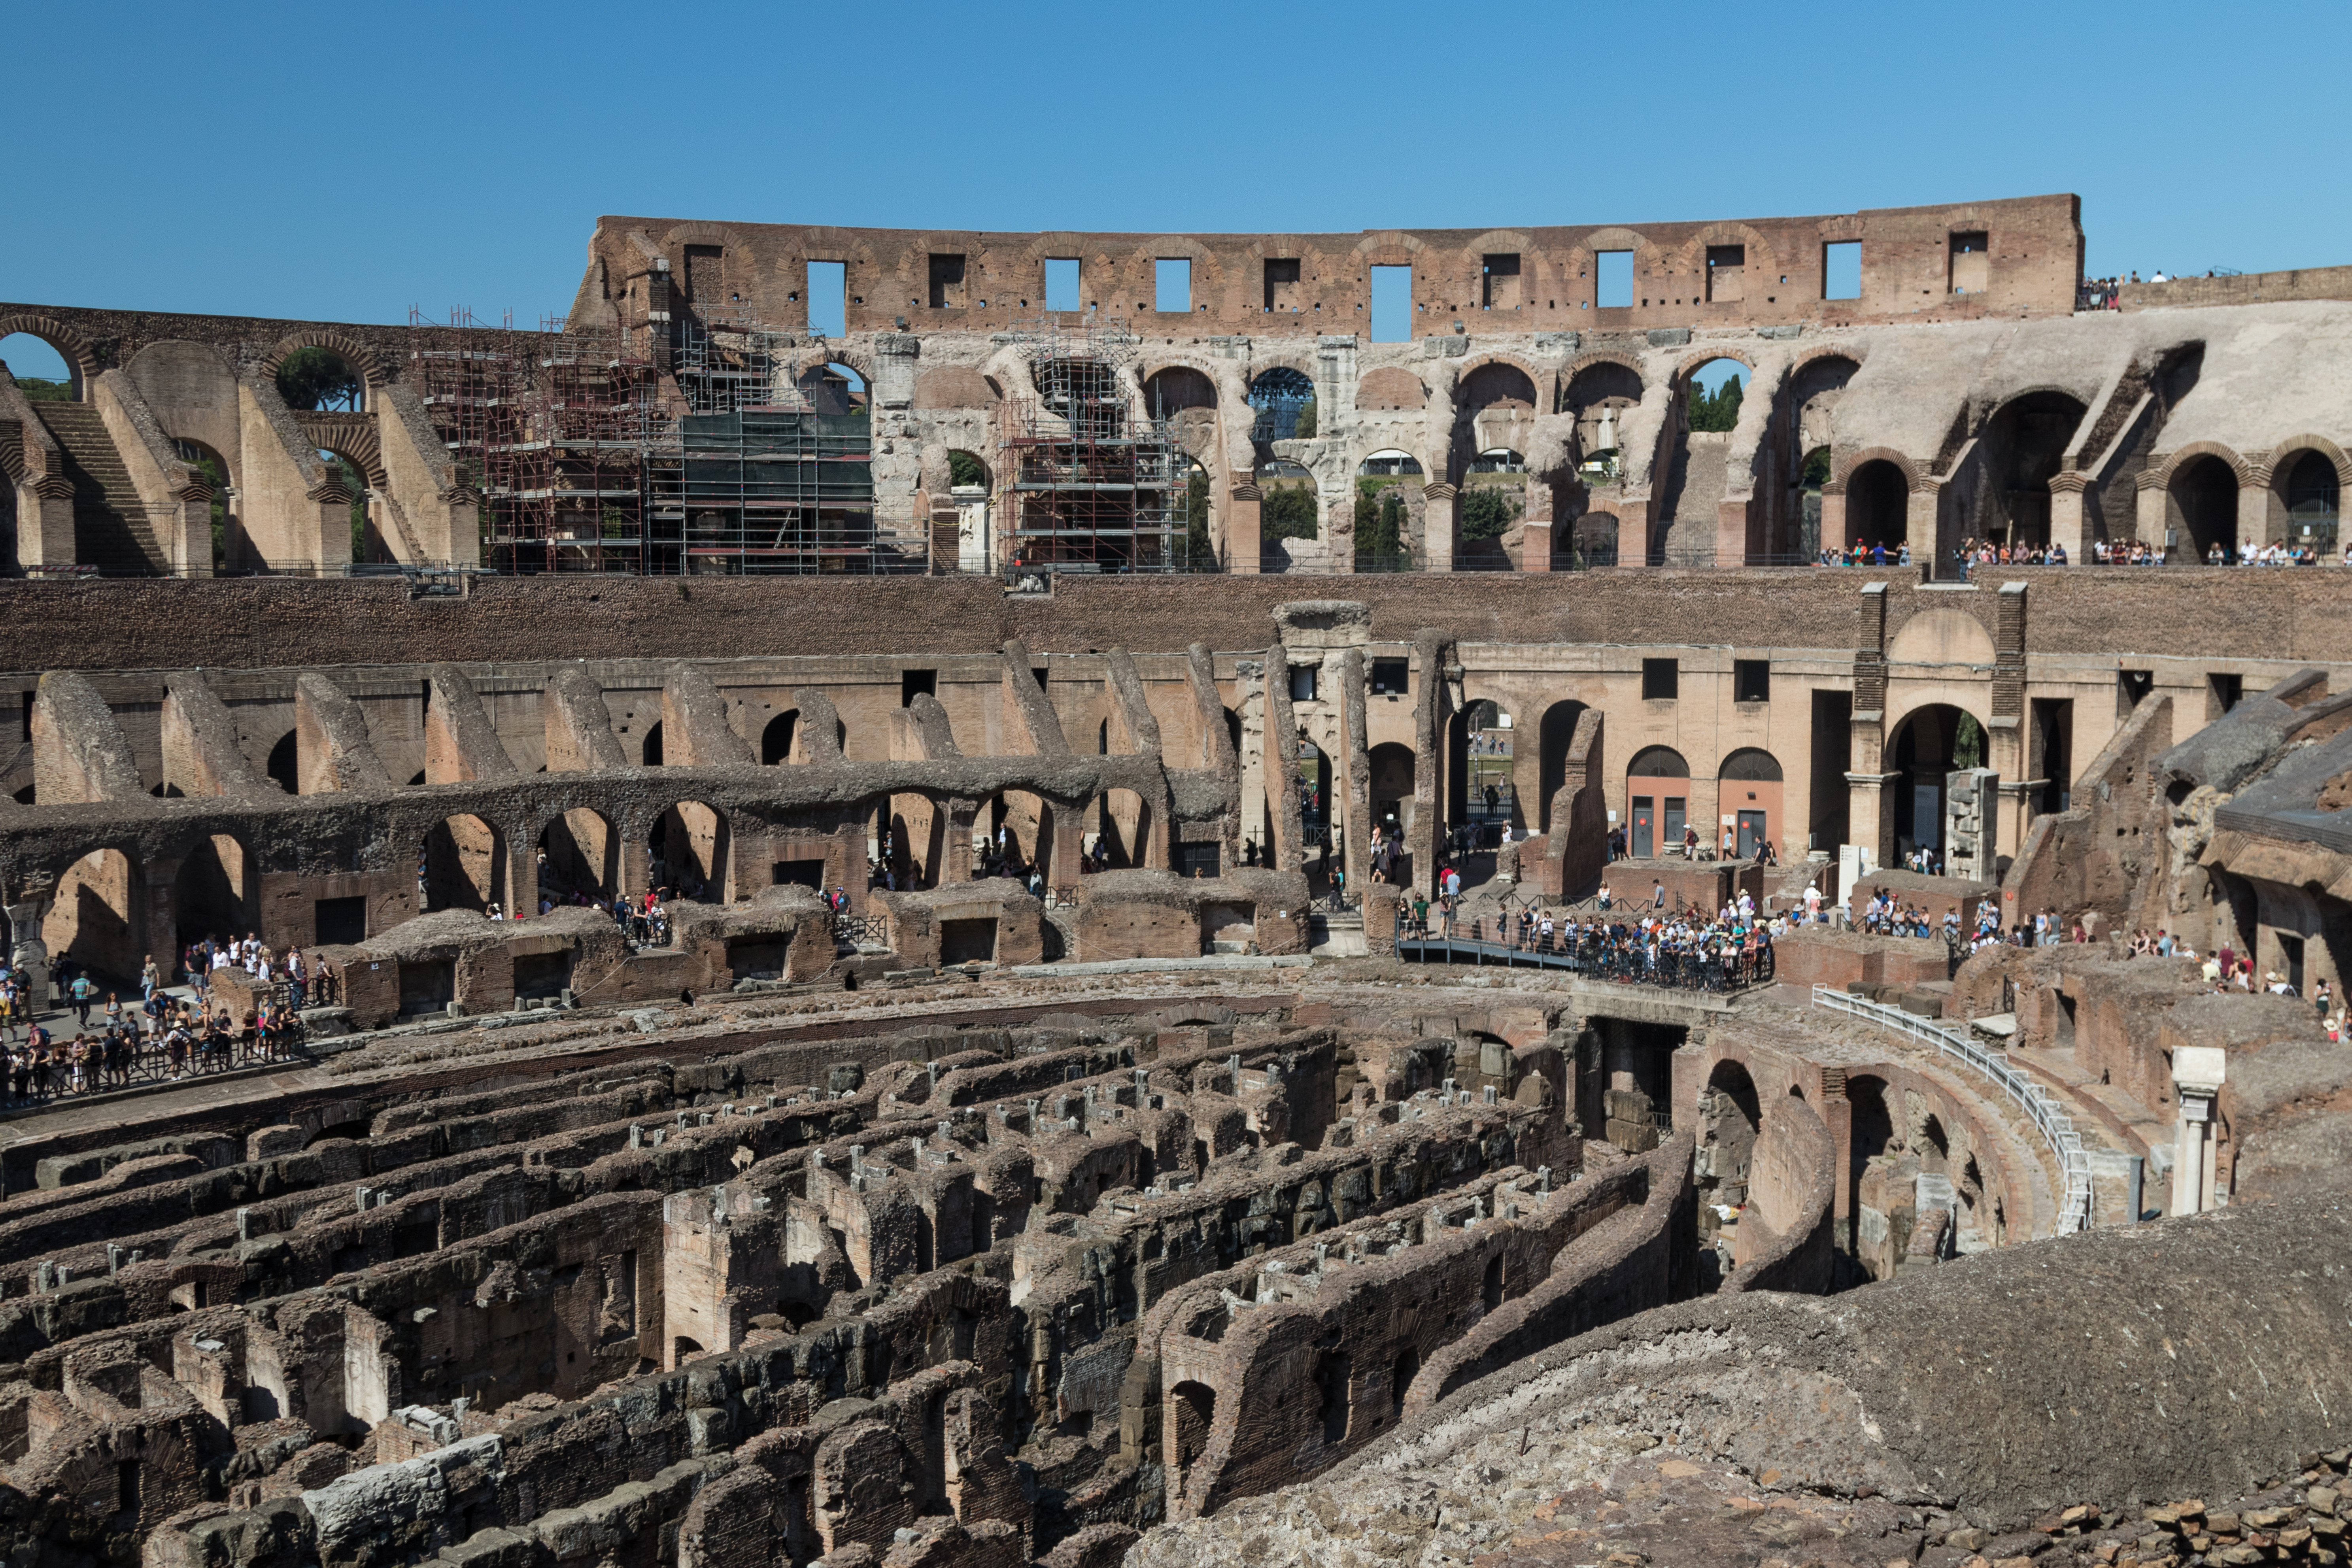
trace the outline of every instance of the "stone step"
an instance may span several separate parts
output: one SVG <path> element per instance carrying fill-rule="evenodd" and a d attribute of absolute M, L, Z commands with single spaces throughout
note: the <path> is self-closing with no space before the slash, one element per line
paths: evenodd
<path fill-rule="evenodd" d="M 59 447 L 74 492 L 76 563 L 94 566 L 106 575 L 145 575 L 163 570 L 163 556 L 151 531 L 144 505 L 98 408 L 85 403 L 43 402 L 31 405 Z"/>

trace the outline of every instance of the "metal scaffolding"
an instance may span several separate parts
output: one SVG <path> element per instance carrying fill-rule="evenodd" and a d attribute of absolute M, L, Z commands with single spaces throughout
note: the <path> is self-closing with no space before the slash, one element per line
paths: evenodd
<path fill-rule="evenodd" d="M 642 574 L 922 571 L 927 536 L 912 548 L 876 528 L 870 414 L 839 374 L 821 363 L 794 381 L 791 335 L 748 318 L 706 313 L 649 329 L 583 328 L 549 318 L 536 333 L 492 328 L 457 311 L 443 346 L 414 353 L 427 411 L 482 502 L 486 564 L 498 571 Z"/>
<path fill-rule="evenodd" d="M 1101 321 L 1091 313 L 1074 330 L 1052 319 L 1019 329 L 1013 336 L 1030 367 L 1035 394 L 1008 395 L 1002 407 L 1000 471 L 1013 510 L 1009 535 L 1016 566 L 1088 566 L 1100 571 L 1165 571 L 1181 562 L 1181 504 L 1188 464 L 1167 417 L 1156 411 L 1139 418 L 1126 385 L 1137 340 L 1116 321 Z"/>

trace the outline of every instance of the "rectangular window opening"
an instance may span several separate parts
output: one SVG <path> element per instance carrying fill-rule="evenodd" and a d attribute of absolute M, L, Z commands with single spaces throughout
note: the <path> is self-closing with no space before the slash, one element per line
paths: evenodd
<path fill-rule="evenodd" d="M 1985 231 L 1960 231 L 1949 235 L 1948 288 L 1953 294 L 1974 294 L 1985 291 L 1990 282 L 1990 263 L 1988 237 Z"/>
<path fill-rule="evenodd" d="M 1265 261 L 1263 303 L 1265 312 L 1297 311 L 1300 302 L 1301 264 L 1298 258 L 1275 258 Z"/>
<path fill-rule="evenodd" d="M 2117 672 L 2118 717 L 2128 713 L 2153 690 L 2153 670 L 2119 668 Z"/>
<path fill-rule="evenodd" d="M 1484 256 L 1482 305 L 1486 309 L 1517 310 L 1521 304 L 1521 258 L 1517 253 L 1506 254 L 1491 254 Z"/>
<path fill-rule="evenodd" d="M 1081 264 L 1079 258 L 1047 258 L 1045 262 L 1045 309 L 1050 311 L 1079 311 L 1082 308 Z"/>
<path fill-rule="evenodd" d="M 1826 243 L 1823 247 L 1823 300 L 1860 300 L 1862 292 L 1862 245 L 1860 241 Z"/>
<path fill-rule="evenodd" d="M 1766 702 L 1769 700 L 1769 664 L 1768 660 L 1755 659 L 1740 659 L 1734 662 L 1734 700 L 1742 702 Z"/>
<path fill-rule="evenodd" d="M 2224 716 L 2241 702 L 2242 695 L 2242 676 L 2239 674 L 2212 673 L 2209 675 L 2209 720 Z"/>
<path fill-rule="evenodd" d="M 1738 301 L 1744 299 L 1744 245 L 1708 246 L 1706 255 L 1706 300 L 1716 302 Z"/>
<path fill-rule="evenodd" d="M 1409 662 L 1404 659 L 1377 659 L 1371 660 L 1371 680 L 1373 694 L 1393 696 L 1405 694 L 1409 682 Z"/>
<path fill-rule="evenodd" d="M 1370 268 L 1371 313 L 1370 340 L 1375 342 L 1405 342 L 1412 340 L 1412 269 L 1411 266 L 1375 266 Z"/>
<path fill-rule="evenodd" d="M 965 257 L 960 254 L 931 254 L 929 258 L 929 305 L 935 309 L 962 309 L 967 305 Z"/>
<path fill-rule="evenodd" d="M 1596 305 L 1601 309 L 1630 308 L 1633 300 L 1633 252 L 1627 250 L 1597 252 Z"/>
<path fill-rule="evenodd" d="M 1644 700 L 1675 700 L 1678 696 L 1678 659 L 1670 658 L 1644 658 L 1642 662 L 1642 695 Z"/>
<path fill-rule="evenodd" d="M 902 708 L 910 706 L 914 696 L 919 694 L 936 696 L 937 671 L 933 669 L 902 669 Z"/>
<path fill-rule="evenodd" d="M 1156 258 L 1155 263 L 1155 308 L 1159 312 L 1190 313 L 1192 308 L 1191 287 L 1192 263 L 1189 258 Z"/>
<path fill-rule="evenodd" d="M 810 333 L 832 338 L 845 336 L 845 263 L 813 260 L 807 263 L 807 323 Z"/>

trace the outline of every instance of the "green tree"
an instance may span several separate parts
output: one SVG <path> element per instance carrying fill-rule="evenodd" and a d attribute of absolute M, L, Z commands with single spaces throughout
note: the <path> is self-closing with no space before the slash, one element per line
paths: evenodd
<path fill-rule="evenodd" d="M 971 454 L 961 450 L 950 450 L 949 457 L 951 486 L 985 486 L 988 482 L 985 468 L 978 458 Z"/>
<path fill-rule="evenodd" d="M 20 393 L 29 401 L 71 401 L 73 396 L 71 382 L 26 376 L 16 378 L 16 384 Z"/>
<path fill-rule="evenodd" d="M 1712 395 L 1695 378 L 1688 387 L 1689 428 L 1694 431 L 1727 432 L 1736 427 L 1743 396 L 1741 384 L 1736 376 L 1727 377 Z"/>
<path fill-rule="evenodd" d="M 367 563 L 370 559 L 368 545 L 368 513 L 365 495 L 367 481 L 361 472 L 347 459 L 336 456 L 334 461 L 340 481 L 352 499 L 350 503 L 351 560 L 354 563 Z"/>
<path fill-rule="evenodd" d="M 1956 728 L 1953 756 L 1955 767 L 1961 770 L 1983 766 L 1985 745 L 1984 732 L 1977 719 L 1963 710 Z"/>
<path fill-rule="evenodd" d="M 1293 432 L 1294 437 L 1303 439 L 1316 437 L 1318 430 L 1318 405 L 1315 396 L 1309 395 L 1300 406 Z"/>
<path fill-rule="evenodd" d="M 307 346 L 294 350 L 281 362 L 275 375 L 278 392 L 289 408 L 309 411 L 357 408 L 362 383 L 341 358 L 327 349 Z"/>
<path fill-rule="evenodd" d="M 1822 489 L 1830 479 L 1832 472 L 1830 448 L 1824 447 L 1816 448 L 1805 458 L 1801 477 L 1802 489 L 1817 490 Z"/>
<path fill-rule="evenodd" d="M 183 459 L 194 465 L 214 493 L 210 507 L 210 532 L 212 559 L 215 572 L 226 565 L 226 507 L 222 493 L 227 486 L 227 477 L 219 459 L 205 453 L 182 447 L 179 452 Z"/>
<path fill-rule="evenodd" d="M 1389 560 L 1404 554 L 1402 534 L 1404 506 L 1393 487 L 1381 485 L 1374 479 L 1360 479 L 1354 510 L 1356 555 L 1361 560 Z"/>
<path fill-rule="evenodd" d="M 1267 489 L 1261 504 L 1261 538 L 1267 541 L 1295 538 L 1311 540 L 1320 536 L 1315 489 L 1311 486 L 1298 485 Z"/>
<path fill-rule="evenodd" d="M 1497 538 L 1508 531 L 1519 515 L 1521 505 L 1506 490 L 1498 488 L 1480 487 L 1465 491 L 1461 500 L 1460 518 L 1462 537 L 1468 541 Z"/>
<path fill-rule="evenodd" d="M 1185 551 L 1191 563 L 1204 564 L 1213 560 L 1214 552 L 1210 532 L 1211 513 L 1208 479 L 1205 473 L 1196 467 L 1190 476 L 1182 506 L 1182 517 L 1185 527 Z"/>

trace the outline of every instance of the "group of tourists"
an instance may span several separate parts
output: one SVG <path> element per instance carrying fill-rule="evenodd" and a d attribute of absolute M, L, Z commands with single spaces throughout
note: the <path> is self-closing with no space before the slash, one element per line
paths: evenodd
<path fill-rule="evenodd" d="M 1769 981 L 1773 972 L 1773 937 L 1789 923 L 1780 917 L 1760 918 L 1751 895 L 1746 891 L 1711 914 L 1698 907 L 1667 908 L 1663 883 L 1654 883 L 1651 907 L 1637 910 L 1619 910 L 1612 888 L 1602 883 L 1595 913 L 1586 916 L 1538 904 L 1465 918 L 1460 909 L 1458 879 L 1449 887 L 1441 873 L 1441 893 L 1434 903 L 1420 894 L 1401 913 L 1403 937 L 1479 942 L 1563 960 L 1569 971 L 1593 978 L 1685 989 L 1728 990 Z"/>
<path fill-rule="evenodd" d="M 1833 543 L 1822 549 L 1819 563 L 1825 566 L 1909 566 L 1912 559 L 1907 542 L 1898 542 L 1891 550 L 1885 542 L 1868 542 L 1857 535 L 1850 548 L 1841 548 Z"/>

